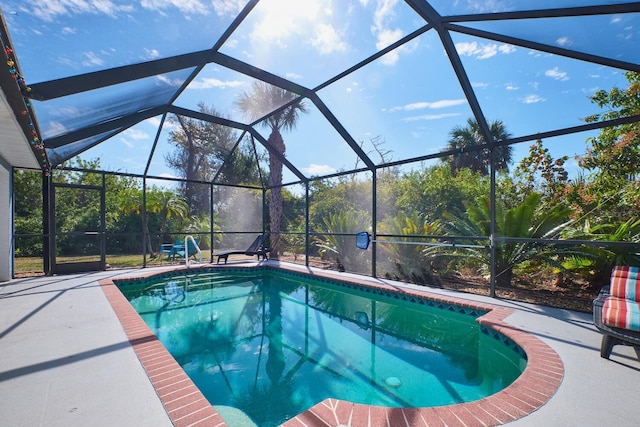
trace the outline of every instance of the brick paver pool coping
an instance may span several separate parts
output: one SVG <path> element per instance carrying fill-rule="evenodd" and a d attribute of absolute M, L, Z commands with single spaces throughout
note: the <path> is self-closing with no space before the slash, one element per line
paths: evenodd
<path fill-rule="evenodd" d="M 374 287 L 409 296 L 426 297 L 432 300 L 488 312 L 477 320 L 482 325 L 494 329 L 515 342 L 526 352 L 528 360 L 525 370 L 510 386 L 495 394 L 477 401 L 453 405 L 424 408 L 390 408 L 364 405 L 336 399 L 327 399 L 286 422 L 285 427 L 345 426 L 358 427 L 443 426 L 480 427 L 501 425 L 526 416 L 544 405 L 555 393 L 563 379 L 564 369 L 561 359 L 553 349 L 536 337 L 509 324 L 503 320 L 514 311 L 507 308 L 429 293 L 428 288 L 417 290 L 394 285 L 382 280 L 349 276 L 348 281 L 366 287 Z M 99 282 L 120 321 L 131 344 L 174 425 L 180 427 L 185 426 L 223 426 L 227 425 L 114 284 L 112 280 L 107 279 Z M 336 278 L 335 272 L 313 270 L 293 265 L 277 265 L 281 269 L 312 274 L 319 277 Z M 118 278 L 123 280 L 153 276 L 159 272 L 149 272 L 140 275 Z M 245 268 L 254 268 L 254 263 Z"/>

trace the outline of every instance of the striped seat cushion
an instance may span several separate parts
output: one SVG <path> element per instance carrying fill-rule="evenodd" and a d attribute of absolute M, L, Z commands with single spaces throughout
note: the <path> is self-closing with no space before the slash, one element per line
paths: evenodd
<path fill-rule="evenodd" d="M 602 315 L 602 320 L 604 324 L 613 327 L 637 331 L 640 331 L 640 305 L 638 302 L 623 298 L 609 297 L 605 299 Z"/>
<path fill-rule="evenodd" d="M 628 299 L 634 301 L 640 301 L 640 268 L 627 266 L 615 266 L 612 272 L 610 285 L 610 295 L 615 296 L 613 297 Z"/>
<path fill-rule="evenodd" d="M 629 330 L 640 331 L 640 276 L 638 267 L 620 266 L 615 266 L 612 272 L 610 286 L 610 296 L 606 298 L 603 309 L 602 320 L 605 325 Z"/>

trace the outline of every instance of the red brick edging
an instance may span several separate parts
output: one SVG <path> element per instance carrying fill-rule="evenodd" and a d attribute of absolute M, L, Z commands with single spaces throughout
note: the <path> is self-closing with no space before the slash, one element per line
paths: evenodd
<path fill-rule="evenodd" d="M 336 399 L 327 399 L 284 423 L 284 427 L 347 426 L 387 427 L 440 426 L 481 427 L 501 425 L 523 417 L 539 409 L 554 395 L 563 380 L 564 368 L 561 359 L 553 349 L 536 337 L 510 325 L 503 320 L 514 311 L 501 307 L 432 294 L 427 291 L 402 288 L 368 280 L 352 280 L 362 286 L 383 288 L 395 292 L 429 298 L 433 300 L 488 312 L 477 320 L 482 325 L 498 331 L 518 344 L 526 352 L 528 360 L 524 372 L 508 387 L 497 393 L 477 401 L 467 403 L 427 408 L 393 408 L 363 405 Z M 107 279 L 99 282 L 122 325 L 130 342 L 167 412 L 175 426 L 223 426 L 227 425 L 118 289 L 111 280 Z M 312 275 L 336 278 L 328 274 L 314 271 Z M 295 271 L 300 269 L 288 268 Z"/>
<path fill-rule="evenodd" d="M 147 374 L 173 424 L 178 427 L 197 426 L 223 426 L 227 425 L 198 389 L 187 375 L 115 285 L 111 279 L 98 281 L 122 325 L 129 340 L 136 354 Z"/>

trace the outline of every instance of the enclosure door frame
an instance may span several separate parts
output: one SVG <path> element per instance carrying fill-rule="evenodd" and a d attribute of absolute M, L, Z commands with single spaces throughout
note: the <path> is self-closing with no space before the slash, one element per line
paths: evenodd
<path fill-rule="evenodd" d="M 49 194 L 48 201 L 44 206 L 50 206 L 46 215 L 45 236 L 48 236 L 48 242 L 47 261 L 45 261 L 45 274 L 63 274 L 94 271 L 104 271 L 106 268 L 106 253 L 105 212 L 106 208 L 105 193 L 105 179 L 103 173 L 102 178 L 102 185 L 85 185 L 77 184 L 55 183 L 50 180 L 49 191 L 44 192 Z M 59 233 L 57 229 L 56 216 L 56 191 L 63 188 L 87 191 L 98 191 L 100 201 L 99 218 L 99 223 L 96 230 L 89 230 L 74 232 Z M 60 236 L 82 237 L 87 236 L 96 236 L 98 243 L 99 260 L 91 261 L 59 262 L 56 255 L 57 241 Z"/>

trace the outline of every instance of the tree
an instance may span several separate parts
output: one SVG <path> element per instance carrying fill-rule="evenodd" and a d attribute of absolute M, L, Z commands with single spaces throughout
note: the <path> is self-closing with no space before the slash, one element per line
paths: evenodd
<path fill-rule="evenodd" d="M 283 202 L 282 193 L 282 163 L 279 157 L 284 156 L 286 148 L 280 130 L 291 130 L 295 128 L 301 113 L 307 113 L 306 105 L 297 95 L 284 89 L 262 82 L 254 81 L 251 91 L 243 91 L 236 100 L 236 105 L 248 119 L 254 121 L 262 118 L 267 114 L 271 113 L 261 124 L 269 128 L 271 132 L 267 141 L 269 152 L 269 212 L 271 253 L 272 257 L 277 258 L 279 249 L 279 234 L 281 230 Z"/>
<path fill-rule="evenodd" d="M 366 215 L 352 211 L 341 211 L 327 215 L 323 220 L 323 224 L 315 229 L 317 234 L 314 238 L 314 242 L 317 247 L 320 254 L 324 259 L 328 258 L 332 255 L 336 255 L 336 261 L 339 270 L 343 271 L 347 270 L 357 272 L 360 270 L 360 261 L 364 260 L 363 252 L 357 249 L 352 235 L 364 229 L 367 223 Z"/>
<path fill-rule="evenodd" d="M 232 128 L 217 124 L 176 115 L 171 120 L 180 126 L 170 133 L 170 141 L 175 144 L 175 150 L 165 156 L 165 160 L 170 167 L 178 172 L 181 177 L 185 179 L 181 184 L 181 191 L 192 215 L 199 215 L 209 210 L 209 187 L 198 183 L 197 181 L 210 182 L 216 171 L 220 169 L 231 151 L 235 143 L 235 132 Z M 199 102 L 198 107 L 200 112 L 212 116 L 222 116 L 215 110 Z"/>
<path fill-rule="evenodd" d="M 449 157 L 446 161 L 451 164 L 452 172 L 454 173 L 464 168 L 468 168 L 474 171 L 479 172 L 483 175 L 488 175 L 491 153 L 489 148 L 483 148 L 461 152 Z M 450 138 L 448 142 L 448 150 L 463 149 L 467 149 L 488 144 L 483 135 L 477 121 L 469 118 L 466 126 L 457 126 L 450 133 Z M 496 155 L 496 168 L 499 170 L 508 170 L 508 165 L 512 160 L 512 146 L 498 146 L 493 149 Z M 490 122 L 490 132 L 494 143 L 500 141 L 508 139 L 511 135 L 506 130 L 503 122 L 499 121 Z"/>
<path fill-rule="evenodd" d="M 160 223 L 160 239 L 158 243 L 158 251 L 160 251 L 160 246 L 167 227 L 167 220 L 172 217 L 183 219 L 187 217 L 189 212 L 187 203 L 179 196 L 172 191 L 154 188 L 149 192 L 147 194 L 147 210 L 153 213 L 159 214 L 161 222 Z"/>
<path fill-rule="evenodd" d="M 612 222 L 611 218 L 624 219 L 640 215 L 640 123 L 635 122 L 618 126 L 603 128 L 598 136 L 587 139 L 590 146 L 585 155 L 578 157 L 579 165 L 591 172 L 583 193 L 584 204 L 596 204 L 608 216 L 603 218 L 603 222 Z M 584 120 L 588 123 L 631 116 L 640 113 L 640 73 L 627 72 L 626 77 L 630 85 L 625 89 L 613 88 L 609 91 L 600 90 L 592 96 L 591 101 L 604 109 L 604 113 L 591 115 Z"/>
<path fill-rule="evenodd" d="M 551 203 L 556 203 L 563 199 L 568 179 L 568 174 L 564 167 L 565 162 L 569 159 L 567 155 L 556 159 L 552 159 L 548 149 L 543 147 L 541 140 L 536 140 L 535 144 L 530 146 L 529 155 L 521 160 L 515 171 L 515 176 L 520 179 L 518 183 L 520 192 L 528 194 L 534 191 L 541 191 L 547 200 Z"/>
<path fill-rule="evenodd" d="M 149 226 L 150 219 L 152 215 L 158 217 L 160 222 L 159 240 L 157 243 L 157 251 L 163 242 L 163 236 L 167 228 L 167 220 L 172 217 L 176 217 L 182 219 L 186 217 L 188 213 L 188 208 L 185 201 L 171 190 L 164 190 L 157 187 L 152 187 L 147 191 L 146 196 L 145 215 L 143 215 L 143 193 L 141 189 L 131 188 L 121 192 L 119 205 L 124 213 L 132 213 L 140 216 L 142 223 L 143 232 L 146 236 L 147 250 L 152 258 L 157 257 L 153 247 Z"/>
<path fill-rule="evenodd" d="M 439 220 L 445 212 L 459 212 L 464 211 L 466 204 L 472 202 L 482 195 L 489 193 L 490 183 L 489 178 L 469 169 L 463 169 L 454 174 L 449 164 L 437 164 L 421 171 L 412 171 L 402 176 L 397 183 L 398 190 L 396 200 L 396 209 L 408 212 L 416 210 L 422 214 L 427 221 Z M 390 215 L 396 215 L 394 210 Z"/>
<path fill-rule="evenodd" d="M 423 283 L 433 279 L 431 271 L 431 264 L 432 258 L 429 251 L 425 251 L 425 246 L 411 243 L 416 241 L 417 236 L 433 236 L 441 234 L 439 222 L 428 223 L 416 210 L 407 215 L 404 211 L 399 211 L 395 216 L 378 225 L 378 233 L 393 236 L 387 239 L 407 243 L 394 243 L 384 244 L 384 239 L 378 241 L 378 245 L 387 256 L 385 257 L 393 266 L 401 279 Z M 434 242 L 433 238 L 418 240 L 424 243 Z"/>
<path fill-rule="evenodd" d="M 636 243 L 635 245 L 627 246 L 585 246 L 580 253 L 567 259 L 563 264 L 567 269 L 579 273 L 584 277 L 588 277 L 596 290 L 606 282 L 614 265 L 621 265 L 640 266 L 640 254 L 638 250 L 640 242 L 640 219 L 632 218 L 622 223 L 612 223 L 600 224 L 592 226 L 589 221 L 585 221 L 582 228 L 570 228 L 564 237 L 572 239 L 608 242 L 621 242 Z"/>
<path fill-rule="evenodd" d="M 43 241 L 41 235 L 43 231 L 42 171 L 20 170 L 15 170 L 13 177 L 13 185 L 15 197 L 14 212 L 14 231 L 16 235 L 31 235 L 16 237 L 15 250 L 16 256 L 37 256 L 42 255 L 43 247 Z"/>
<path fill-rule="evenodd" d="M 562 230 L 573 222 L 568 220 L 571 209 L 560 204 L 550 207 L 543 205 L 541 193 L 534 193 L 528 195 L 520 205 L 507 209 L 500 199 L 496 199 L 496 234 L 503 237 L 546 239 L 558 238 Z M 532 241 L 511 241 L 497 244 L 495 260 L 496 276 L 496 285 L 510 288 L 514 269 L 526 262 L 545 262 L 555 267 L 562 268 L 556 257 L 561 253 L 570 254 L 570 250 L 555 246 L 538 244 Z M 452 236 L 487 237 L 491 236 L 491 206 L 488 196 L 474 204 L 467 205 L 467 215 L 463 217 L 446 214 L 443 226 L 447 233 Z M 488 268 L 491 264 L 490 252 L 488 248 L 459 248 L 452 252 L 448 251 L 446 257 L 457 257 L 466 262 L 475 262 Z"/>

